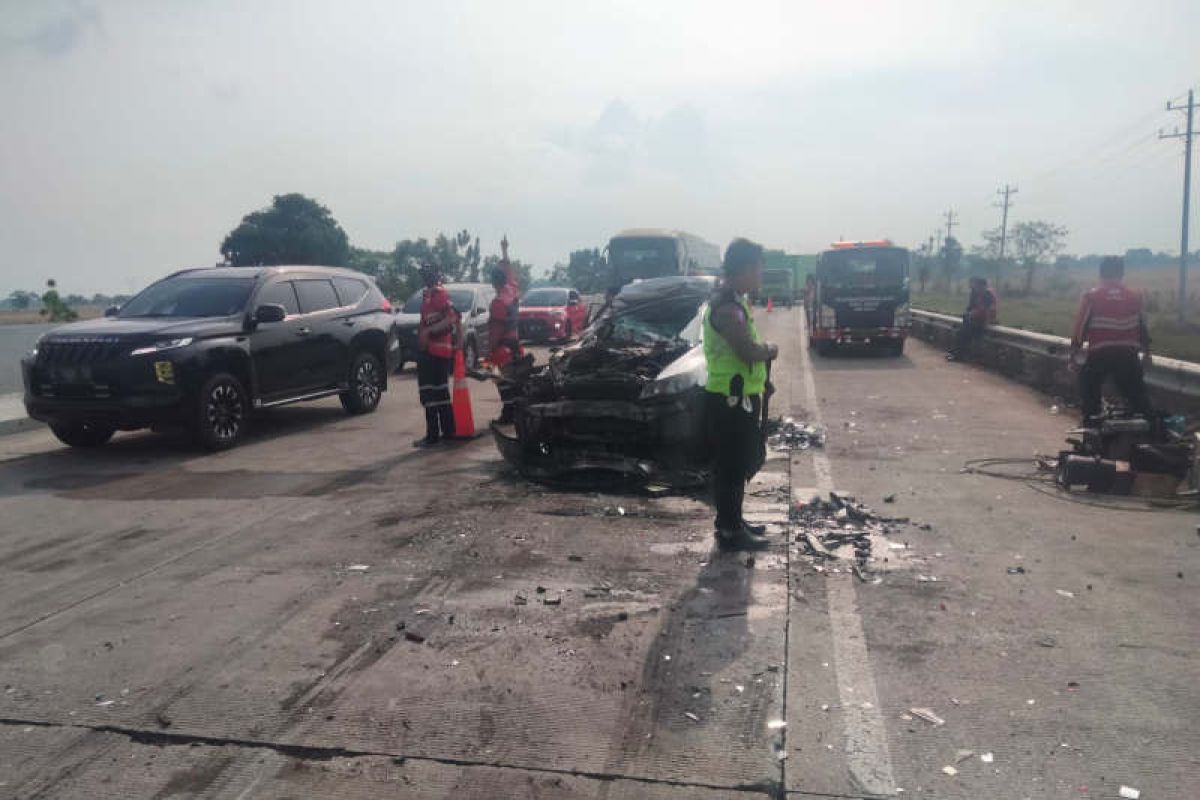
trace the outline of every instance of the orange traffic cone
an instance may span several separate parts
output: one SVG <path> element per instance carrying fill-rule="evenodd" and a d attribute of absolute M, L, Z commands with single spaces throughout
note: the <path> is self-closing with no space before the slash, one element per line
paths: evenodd
<path fill-rule="evenodd" d="M 766 308 L 767 313 L 771 313 L 773 310 L 773 297 L 769 296 L 767 301 Z"/>
<path fill-rule="evenodd" d="M 456 349 L 455 362 L 453 376 L 452 405 L 455 429 L 454 438 L 474 438 L 475 432 L 470 395 L 466 378 L 464 357 L 462 349 Z"/>

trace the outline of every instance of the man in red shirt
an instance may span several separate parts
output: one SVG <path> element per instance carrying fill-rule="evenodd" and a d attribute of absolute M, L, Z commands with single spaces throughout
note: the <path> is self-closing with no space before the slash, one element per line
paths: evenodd
<path fill-rule="evenodd" d="M 973 341 L 983 335 L 987 327 L 996 323 L 998 318 L 996 293 L 988 286 L 986 278 L 972 277 L 969 282 L 970 290 L 968 305 L 957 333 L 954 345 L 945 358 L 951 361 L 959 360 Z"/>
<path fill-rule="evenodd" d="M 518 327 L 520 290 L 517 277 L 508 255 L 508 241 L 506 235 L 501 243 L 502 258 L 498 266 L 491 272 L 491 282 L 496 291 L 496 297 L 491 301 L 488 326 L 490 363 L 501 373 L 496 382 L 502 405 L 501 415 L 496 421 L 502 424 L 513 422 L 513 404 L 517 393 L 518 385 L 514 379 L 514 362 L 523 356 Z"/>
<path fill-rule="evenodd" d="M 413 442 L 415 447 L 429 447 L 454 435 L 454 423 L 449 382 L 452 373 L 458 315 L 442 282 L 440 273 L 435 265 L 427 264 L 421 270 L 425 285 L 421 307 L 418 331 L 418 345 L 417 374 L 420 401 L 425 411 L 427 429 L 425 438 Z"/>
<path fill-rule="evenodd" d="M 1118 257 L 1105 257 L 1100 264 L 1101 283 L 1083 294 L 1075 321 L 1071 341 L 1070 363 L 1074 368 L 1082 355 L 1083 361 L 1080 371 L 1080 394 L 1084 423 L 1100 414 L 1102 389 L 1106 378 L 1112 376 L 1121 394 L 1135 411 L 1147 415 L 1151 411 L 1142 368 L 1151 364 L 1150 339 L 1144 316 L 1142 294 L 1123 283 L 1124 261 Z M 1143 354 L 1139 362 L 1139 347 Z"/>

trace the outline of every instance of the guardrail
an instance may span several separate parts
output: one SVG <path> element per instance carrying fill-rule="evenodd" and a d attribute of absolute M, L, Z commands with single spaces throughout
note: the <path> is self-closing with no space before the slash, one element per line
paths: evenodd
<path fill-rule="evenodd" d="M 1077 400 L 1076 377 L 1066 368 L 1070 342 L 1063 337 L 997 325 L 989 327 L 977 346 L 976 353 L 985 365 L 1047 391 Z M 1194 413 L 1200 410 L 1200 364 L 1155 355 L 1151 366 L 1146 372 L 1146 382 L 1157 406 L 1165 409 Z M 960 318 L 927 310 L 913 309 L 911 313 L 913 336 L 949 346 L 961 324 Z"/>

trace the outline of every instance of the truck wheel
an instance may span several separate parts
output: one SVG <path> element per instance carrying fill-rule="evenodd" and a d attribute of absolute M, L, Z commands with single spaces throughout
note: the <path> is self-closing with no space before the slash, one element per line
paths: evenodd
<path fill-rule="evenodd" d="M 201 446 L 212 451 L 226 450 L 235 446 L 244 438 L 249 424 L 249 403 L 245 388 L 234 375 L 227 373 L 216 373 L 204 383 L 196 399 L 192 427 L 194 437 Z"/>
<path fill-rule="evenodd" d="M 92 448 L 101 446 L 108 442 L 114 434 L 115 430 L 112 426 L 87 422 L 65 424 L 54 424 L 50 425 L 51 430 L 60 441 L 69 446 L 79 448 Z"/>
<path fill-rule="evenodd" d="M 378 358 L 369 352 L 359 352 L 351 362 L 349 380 L 349 390 L 338 395 L 345 410 L 351 414 L 363 414 L 373 412 L 380 402 L 382 393 L 382 372 Z"/>

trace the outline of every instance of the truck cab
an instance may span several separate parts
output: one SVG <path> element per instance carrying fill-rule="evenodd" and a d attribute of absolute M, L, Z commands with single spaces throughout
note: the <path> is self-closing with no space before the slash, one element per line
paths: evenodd
<path fill-rule="evenodd" d="M 811 296 L 807 300 L 810 343 L 822 355 L 830 355 L 841 345 L 859 344 L 880 348 L 892 355 L 902 354 L 909 327 L 909 284 L 910 256 L 908 250 L 885 240 L 837 242 L 818 256 Z"/>

